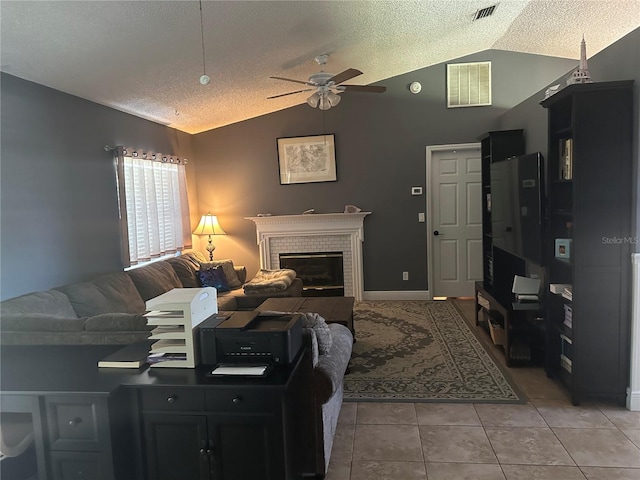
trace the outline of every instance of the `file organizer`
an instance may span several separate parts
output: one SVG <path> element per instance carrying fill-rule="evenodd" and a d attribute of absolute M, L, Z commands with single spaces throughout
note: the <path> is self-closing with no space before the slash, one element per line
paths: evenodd
<path fill-rule="evenodd" d="M 149 338 L 156 341 L 151 345 L 149 361 L 151 367 L 163 367 L 194 368 L 198 362 L 199 355 L 197 349 L 198 342 L 196 337 L 198 325 L 210 316 L 218 313 L 217 302 L 217 290 L 211 286 L 202 288 L 176 288 L 146 302 L 146 312 L 147 325 L 154 327 Z"/>

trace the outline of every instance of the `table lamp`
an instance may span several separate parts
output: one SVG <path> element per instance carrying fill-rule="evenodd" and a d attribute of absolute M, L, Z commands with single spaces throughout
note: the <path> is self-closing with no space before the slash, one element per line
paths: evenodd
<path fill-rule="evenodd" d="M 215 248 L 212 241 L 212 235 L 226 235 L 226 232 L 221 227 L 216 216 L 209 213 L 202 216 L 199 224 L 193 232 L 194 235 L 208 235 L 208 244 L 205 249 L 209 252 L 209 260 L 213 262 L 213 252 Z"/>

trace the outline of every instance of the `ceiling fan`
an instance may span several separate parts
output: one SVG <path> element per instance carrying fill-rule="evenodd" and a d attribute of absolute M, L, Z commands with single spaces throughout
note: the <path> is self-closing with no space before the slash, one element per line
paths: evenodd
<path fill-rule="evenodd" d="M 321 67 L 321 71 L 310 76 L 308 81 L 304 81 L 274 76 L 270 78 L 303 84 L 314 88 L 309 88 L 273 96 L 266 98 L 271 99 L 315 90 L 314 94 L 307 98 L 307 103 L 314 108 L 318 107 L 322 110 L 327 110 L 332 107 L 337 105 L 341 99 L 338 93 L 347 92 L 382 93 L 386 91 L 386 87 L 380 86 L 344 85 L 342 83 L 364 73 L 356 69 L 350 68 L 336 75 L 324 72 L 324 67 L 328 60 L 328 54 L 315 56 L 315 60 Z"/>

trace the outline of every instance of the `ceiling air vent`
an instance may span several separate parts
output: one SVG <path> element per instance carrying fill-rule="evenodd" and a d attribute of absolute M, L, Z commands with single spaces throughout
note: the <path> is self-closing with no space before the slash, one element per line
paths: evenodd
<path fill-rule="evenodd" d="M 447 64 L 447 107 L 451 108 L 475 106 L 486 106 L 491 105 L 491 62 L 477 62 L 473 63 Z"/>
<path fill-rule="evenodd" d="M 477 10 L 474 15 L 472 19 L 472 21 L 474 21 L 491 16 L 494 12 L 497 6 L 497 4 L 491 6 L 480 9 Z"/>

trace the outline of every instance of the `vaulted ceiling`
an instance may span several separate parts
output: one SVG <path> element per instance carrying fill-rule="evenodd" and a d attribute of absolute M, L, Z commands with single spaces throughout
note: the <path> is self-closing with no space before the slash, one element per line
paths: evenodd
<path fill-rule="evenodd" d="M 583 34 L 586 40 L 588 57 L 593 55 L 640 26 L 640 0 L 505 0 L 335 1 L 201 1 L 204 38 L 204 66 L 200 1 L 0 1 L 1 30 L 0 65 L 1 71 L 193 134 L 305 103 L 308 92 L 267 100 L 271 96 L 301 89 L 301 85 L 268 78 L 274 76 L 304 80 L 320 70 L 313 57 L 325 53 L 330 54 L 326 70 L 335 74 L 352 67 L 365 73 L 346 83 L 364 85 L 488 49 L 496 49 L 578 59 Z M 480 9 L 498 4 L 491 16 L 473 21 L 474 14 Z M 198 82 L 205 69 L 212 82 L 206 86 Z"/>

